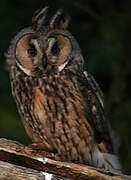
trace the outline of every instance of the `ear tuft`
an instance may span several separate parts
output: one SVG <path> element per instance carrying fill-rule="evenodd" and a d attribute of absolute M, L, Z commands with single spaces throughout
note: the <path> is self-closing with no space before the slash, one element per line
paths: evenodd
<path fill-rule="evenodd" d="M 32 20 L 32 24 L 33 28 L 35 31 L 39 30 L 42 25 L 44 25 L 44 24 L 46 20 L 48 8 L 48 6 L 44 7 L 43 9 L 39 10 L 36 11 L 33 16 Z"/>
<path fill-rule="evenodd" d="M 53 29 L 62 29 L 62 30 L 66 29 L 69 23 L 69 19 L 70 19 L 68 15 L 64 13 L 65 12 L 61 9 L 56 12 L 56 13 L 52 18 L 50 22 L 50 28 Z"/>

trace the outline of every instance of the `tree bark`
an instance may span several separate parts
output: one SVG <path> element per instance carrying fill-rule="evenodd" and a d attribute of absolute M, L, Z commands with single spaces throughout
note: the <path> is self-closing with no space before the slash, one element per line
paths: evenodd
<path fill-rule="evenodd" d="M 67 178 L 62 177 L 55 175 L 45 172 L 42 172 L 28 168 L 23 167 L 12 164 L 6 162 L 0 161 L 0 180 L 6 180 L 4 179 L 9 180 L 52 180 L 50 179 L 55 180 L 67 180 Z M 68 180 L 70 180 L 69 178 Z"/>
<path fill-rule="evenodd" d="M 1 138 L 3 139 L 0 139 L 0 180 L 5 180 L 3 179 L 9 180 L 13 179 L 14 180 L 58 180 L 74 180 L 107 180 L 116 180 L 131 179 L 131 177 L 125 175 L 115 174 L 102 170 L 88 166 L 77 164 L 58 161 L 57 161 L 53 159 L 55 155 L 47 152 L 40 152 L 39 149 L 35 150 L 30 147 L 26 146 L 23 145 L 17 142 L 5 139 Z"/>

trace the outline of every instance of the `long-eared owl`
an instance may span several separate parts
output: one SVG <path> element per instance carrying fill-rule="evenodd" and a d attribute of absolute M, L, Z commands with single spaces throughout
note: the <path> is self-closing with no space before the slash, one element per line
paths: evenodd
<path fill-rule="evenodd" d="M 68 25 L 69 19 L 62 10 L 58 10 L 55 15 L 50 17 L 48 8 L 46 7 L 36 13 L 33 17 L 31 26 L 27 27 L 20 31 L 12 41 L 7 56 L 7 62 L 9 67 L 12 92 L 17 105 L 18 110 L 26 130 L 33 142 L 37 144 L 42 144 L 45 149 L 50 152 L 54 152 L 58 154 L 60 160 L 86 164 L 111 171 L 120 171 L 120 166 L 118 158 L 116 154 L 109 122 L 106 120 L 104 110 L 103 95 L 98 85 L 92 76 L 88 73 L 84 71 L 84 60 L 79 46 L 75 38 L 66 29 Z"/>

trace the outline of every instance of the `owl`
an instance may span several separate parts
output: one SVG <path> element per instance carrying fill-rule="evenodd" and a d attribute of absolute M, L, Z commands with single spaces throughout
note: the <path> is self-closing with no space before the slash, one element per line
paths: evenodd
<path fill-rule="evenodd" d="M 112 133 L 109 122 L 105 118 L 103 95 L 98 85 L 92 75 L 84 71 L 84 60 L 79 45 L 76 40 L 67 29 L 69 18 L 62 10 L 58 10 L 54 16 L 50 16 L 49 8 L 46 7 L 36 12 L 32 19 L 32 24 L 18 33 L 12 41 L 7 54 L 7 62 L 9 67 L 12 92 L 17 105 L 17 107 L 27 133 L 34 143 L 41 147 L 48 152 L 57 153 L 59 160 L 84 164 L 107 170 L 113 172 L 120 172 L 121 170 L 120 164 L 116 153 Z"/>

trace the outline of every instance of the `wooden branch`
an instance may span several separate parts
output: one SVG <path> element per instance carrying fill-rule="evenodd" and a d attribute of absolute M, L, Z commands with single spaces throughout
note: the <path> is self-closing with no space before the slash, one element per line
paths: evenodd
<path fill-rule="evenodd" d="M 71 180 L 72 179 L 79 180 L 77 179 L 88 180 L 117 180 L 130 179 L 130 176 L 115 174 L 114 174 L 107 172 L 103 172 L 102 170 L 95 168 L 87 166 L 72 163 L 62 162 L 54 160 L 53 161 L 54 155 L 46 152 L 39 152 L 39 150 L 34 151 L 34 150 L 17 142 L 5 139 L 1 138 L 3 139 L 0 139 L 0 179 L 8 178 L 3 176 L 7 173 L 10 180 L 13 176 L 13 180 L 31 179 L 35 180 L 40 179 L 38 180 L 44 179 L 46 180 L 51 179 L 55 180 L 56 179 L 67 180 L 67 178 Z M 51 174 L 46 174 L 49 173 Z"/>
<path fill-rule="evenodd" d="M 63 180 L 67 180 L 67 178 L 65 178 L 55 175 L 45 172 L 42 172 L 28 168 L 23 167 L 12 164 L 6 162 L 0 161 L 0 180 L 6 180 L 4 179 L 9 180 L 51 180 L 51 179 L 56 180 L 60 179 Z M 68 180 L 70 180 L 69 178 Z"/>

